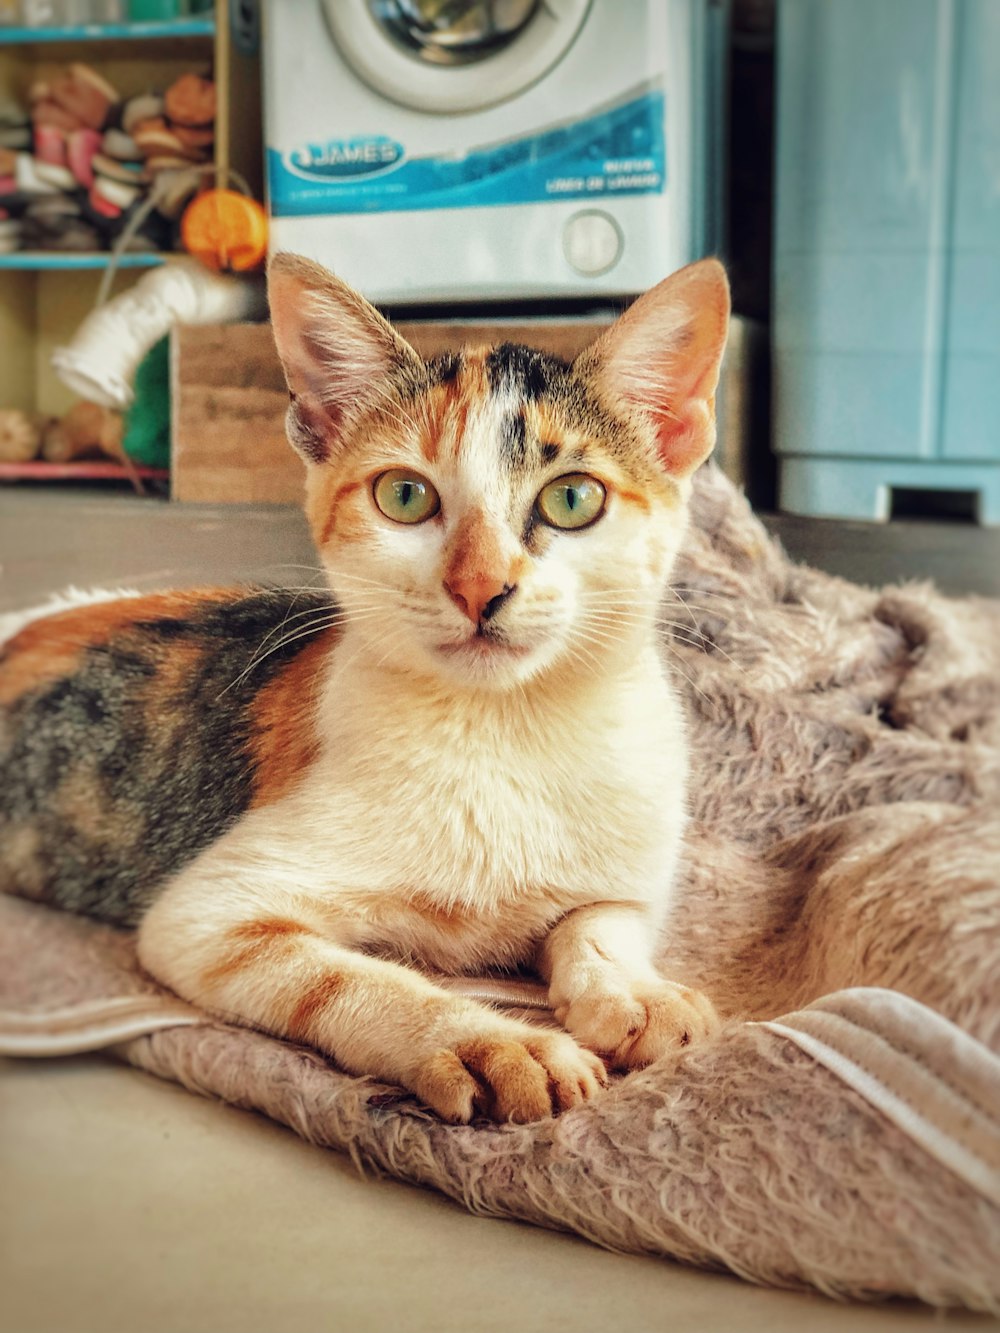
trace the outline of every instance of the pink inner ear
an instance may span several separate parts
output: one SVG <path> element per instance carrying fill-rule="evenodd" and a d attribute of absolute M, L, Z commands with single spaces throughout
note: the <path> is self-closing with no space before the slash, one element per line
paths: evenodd
<path fill-rule="evenodd" d="M 651 423 L 663 467 L 671 474 L 684 478 L 708 456 L 714 444 L 714 397 L 727 332 L 729 307 L 728 286 L 722 266 L 715 260 L 697 262 L 666 280 L 637 300 L 596 346 L 596 370 L 606 390 Z"/>
<path fill-rule="evenodd" d="M 663 466 L 672 475 L 683 477 L 694 471 L 709 455 L 715 442 L 714 396 L 707 398 L 697 398 L 686 402 L 679 414 L 658 417 L 657 426 L 657 446 Z"/>
<path fill-rule="evenodd" d="M 718 374 L 717 350 L 714 344 L 698 337 L 696 330 L 685 328 L 674 332 L 673 343 L 637 358 L 633 365 L 619 374 L 618 392 L 629 408 L 647 419 L 655 431 L 657 448 L 664 468 L 672 475 L 685 477 L 704 461 L 714 445 L 714 392 Z"/>

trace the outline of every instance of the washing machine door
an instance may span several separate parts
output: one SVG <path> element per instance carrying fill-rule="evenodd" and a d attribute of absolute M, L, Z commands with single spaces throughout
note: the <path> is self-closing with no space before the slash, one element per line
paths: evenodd
<path fill-rule="evenodd" d="M 451 113 L 476 111 L 507 100 L 543 77 L 568 51 L 587 16 L 592 0 L 322 0 L 330 29 L 344 59 L 367 84 L 392 101 L 423 112 Z"/>

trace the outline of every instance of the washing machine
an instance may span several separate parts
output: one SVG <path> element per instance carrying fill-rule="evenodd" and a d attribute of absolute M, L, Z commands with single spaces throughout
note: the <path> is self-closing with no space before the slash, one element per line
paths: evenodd
<path fill-rule="evenodd" d="M 718 248 L 726 7 L 724 0 L 265 0 L 263 15 L 264 116 L 272 248 L 310 255 L 384 305 L 613 298 L 641 291 L 686 262 Z"/>

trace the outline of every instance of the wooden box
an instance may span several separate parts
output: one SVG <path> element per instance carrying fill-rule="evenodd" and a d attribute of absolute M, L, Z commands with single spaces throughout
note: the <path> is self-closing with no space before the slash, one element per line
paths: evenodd
<path fill-rule="evenodd" d="M 286 441 L 283 427 L 288 395 L 268 324 L 236 324 L 219 326 L 181 327 L 172 334 L 172 498 L 183 501 L 300 503 L 305 467 Z M 571 360 L 609 324 L 609 319 L 539 320 L 529 322 L 397 322 L 398 331 L 424 356 L 430 357 L 465 344 L 520 342 Z"/>

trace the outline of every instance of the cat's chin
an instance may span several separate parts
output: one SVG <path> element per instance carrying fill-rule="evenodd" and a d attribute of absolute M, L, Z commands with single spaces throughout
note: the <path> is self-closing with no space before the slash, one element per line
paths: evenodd
<path fill-rule="evenodd" d="M 522 682 L 538 670 L 547 654 L 534 647 L 509 643 L 488 638 L 472 637 L 458 642 L 448 642 L 437 646 L 434 653 L 436 668 L 450 680 L 471 685 L 502 689 Z"/>

